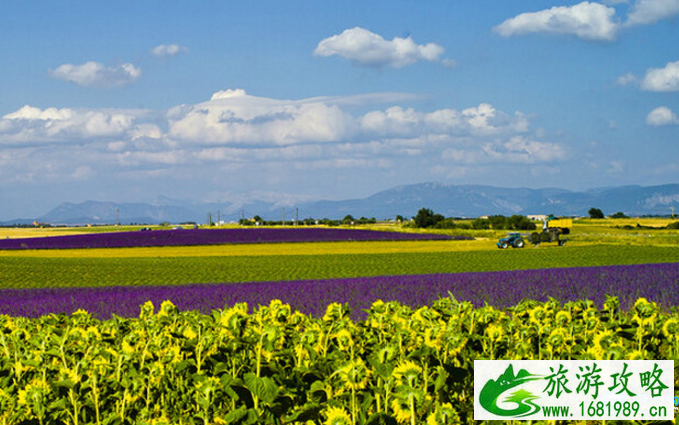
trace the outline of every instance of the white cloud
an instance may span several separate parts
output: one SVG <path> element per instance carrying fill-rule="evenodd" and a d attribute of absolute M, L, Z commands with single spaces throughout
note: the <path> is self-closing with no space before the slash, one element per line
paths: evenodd
<path fill-rule="evenodd" d="M 621 86 L 634 84 L 638 82 L 638 78 L 633 74 L 631 73 L 627 73 L 617 78 L 619 79 L 616 80 L 617 85 L 623 85 Z"/>
<path fill-rule="evenodd" d="M 679 117 L 673 111 L 666 107 L 662 106 L 655 109 L 649 113 L 646 119 L 646 124 L 654 126 L 659 126 L 679 124 Z"/>
<path fill-rule="evenodd" d="M 395 37 L 392 41 L 386 40 L 381 36 L 363 28 L 357 27 L 346 30 L 338 35 L 332 36 L 321 41 L 313 53 L 318 56 L 326 56 L 338 55 L 358 65 L 376 67 L 389 66 L 399 68 L 421 61 L 440 61 L 446 66 L 452 66 L 456 63 L 449 59 L 440 59 L 444 52 L 444 48 L 434 43 L 418 45 L 410 37 L 406 38 Z"/>
<path fill-rule="evenodd" d="M 652 68 L 648 70 L 641 84 L 641 88 L 644 90 L 658 92 L 670 92 L 679 91 L 679 61 L 669 63 L 663 68 Z"/>
<path fill-rule="evenodd" d="M 160 58 L 165 57 L 174 56 L 180 53 L 189 53 L 189 48 L 181 46 L 177 44 L 161 44 L 151 49 L 151 54 L 155 56 Z"/>
<path fill-rule="evenodd" d="M 241 88 L 215 92 L 206 102 L 177 106 L 168 111 L 79 109 L 73 108 L 39 108 L 27 105 L 0 118 L 0 163 L 20 161 L 10 167 L 0 166 L 0 179 L 34 181 L 59 178 L 63 181 L 116 174 L 129 176 L 136 173 L 152 176 L 168 176 L 174 172 L 222 175 L 255 166 L 275 181 L 271 167 L 281 169 L 380 169 L 393 171 L 415 165 L 426 171 L 444 161 L 458 167 L 503 163 L 551 164 L 565 158 L 564 147 L 542 140 L 543 136 L 530 129 L 530 117 L 522 113 L 506 113 L 487 103 L 461 109 L 445 108 L 427 111 L 405 106 L 391 106 L 414 98 L 396 94 L 372 94 L 343 97 L 319 97 L 297 100 L 274 99 L 249 95 Z M 361 110 L 376 103 L 386 103 L 385 108 L 352 113 L 355 107 Z M 27 166 L 25 157 L 42 166 Z"/>
<path fill-rule="evenodd" d="M 415 110 L 411 108 L 405 109 L 399 106 L 391 107 L 384 111 L 372 111 L 363 116 L 360 120 L 360 125 L 363 130 L 373 134 L 389 137 L 410 137 L 423 134 L 434 135 L 438 134 L 465 135 L 483 137 L 503 133 L 520 133 L 526 131 L 528 126 L 527 119 L 523 114 L 517 114 L 513 117 L 503 112 L 497 110 L 490 104 L 483 103 L 475 107 L 468 108 L 461 111 L 450 109 L 442 109 L 427 113 Z"/>
<path fill-rule="evenodd" d="M 115 66 L 107 67 L 100 63 L 91 61 L 80 65 L 66 64 L 61 65 L 54 70 L 49 70 L 50 75 L 54 78 L 74 83 L 81 86 L 109 87 L 116 86 L 122 86 L 136 81 L 142 74 L 141 70 L 137 67 L 130 63 L 125 63 Z"/>
<path fill-rule="evenodd" d="M 444 150 L 442 156 L 444 160 L 463 165 L 498 163 L 511 163 L 530 164 L 549 163 L 565 159 L 567 155 L 566 149 L 561 144 L 538 141 L 519 135 L 504 139 L 495 139 L 485 143 L 468 146 L 452 147 Z"/>
<path fill-rule="evenodd" d="M 679 14 L 679 0 L 637 0 L 631 8 L 628 14 L 626 25 L 633 25 L 650 24 L 673 16 Z"/>
<path fill-rule="evenodd" d="M 150 131 L 147 127 L 137 128 L 135 122 L 138 116 L 143 114 L 143 111 L 125 110 L 79 110 L 68 108 L 48 108 L 43 110 L 27 105 L 18 110 L 4 116 L 0 120 L 0 144 L 15 144 L 23 142 L 76 142 L 83 139 L 107 137 L 115 137 L 124 135 L 129 131 L 133 132 Z"/>
<path fill-rule="evenodd" d="M 352 132 L 353 118 L 337 106 L 312 99 L 301 101 L 283 101 L 247 95 L 244 90 L 226 90 L 214 94 L 210 101 L 195 105 L 184 105 L 169 111 L 169 133 L 171 137 L 187 141 L 212 144 L 287 145 L 302 143 L 332 142 L 348 138 Z"/>
<path fill-rule="evenodd" d="M 561 6 L 530 13 L 524 13 L 509 19 L 494 28 L 494 31 L 505 37 L 533 33 L 545 33 L 573 35 L 586 40 L 603 41 L 611 41 L 616 39 L 619 28 L 615 15 L 615 9 L 598 3 L 583 2 L 573 6 Z"/>
<path fill-rule="evenodd" d="M 76 180 L 85 180 L 90 178 L 96 174 L 92 167 L 85 165 L 81 165 L 83 166 L 78 166 L 73 172 L 71 175 L 72 178 Z"/>
<path fill-rule="evenodd" d="M 625 162 L 623 161 L 617 160 L 613 160 L 608 163 L 608 167 L 606 171 L 611 174 L 620 174 L 624 172 L 625 170 Z"/>

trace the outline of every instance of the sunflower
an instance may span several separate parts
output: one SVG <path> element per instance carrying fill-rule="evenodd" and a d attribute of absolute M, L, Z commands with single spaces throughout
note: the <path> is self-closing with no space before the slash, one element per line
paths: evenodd
<path fill-rule="evenodd" d="M 679 332 L 679 322 L 674 316 L 665 322 L 662 328 L 662 332 L 668 340 L 672 341 L 676 339 Z"/>
<path fill-rule="evenodd" d="M 343 408 L 335 407 L 330 407 L 326 410 L 325 414 L 327 418 L 323 425 L 352 425 L 352 421 L 350 416 Z"/>
<path fill-rule="evenodd" d="M 653 359 L 646 350 L 634 350 L 626 353 L 625 358 L 628 360 L 644 360 Z"/>
<path fill-rule="evenodd" d="M 449 356 L 457 356 L 465 347 L 469 339 L 464 334 L 448 332 L 445 338 L 445 345 L 447 352 Z"/>
<path fill-rule="evenodd" d="M 422 368 L 412 361 L 408 360 L 403 362 L 393 370 L 393 375 L 396 379 L 399 385 L 407 385 L 413 388 L 413 382 L 419 377 L 422 372 Z"/>
<path fill-rule="evenodd" d="M 538 306 L 531 310 L 529 314 L 529 321 L 534 324 L 540 329 L 548 316 L 547 310 L 543 306 Z"/>
<path fill-rule="evenodd" d="M 421 391 L 410 387 L 402 386 L 396 393 L 391 404 L 396 420 L 400 423 L 410 423 L 413 417 L 417 417 L 418 415 L 417 410 L 424 398 L 424 393 Z"/>
<path fill-rule="evenodd" d="M 186 326 L 182 333 L 182 336 L 187 339 L 190 340 L 196 338 L 198 335 L 190 325 L 188 326 Z"/>
<path fill-rule="evenodd" d="M 152 317 L 154 313 L 154 306 L 152 302 L 151 301 L 147 301 L 142 305 L 139 317 L 141 319 L 146 319 Z M 79 310 L 74 313 L 74 315 L 79 312 L 82 310 Z"/>
<path fill-rule="evenodd" d="M 170 425 L 172 422 L 166 417 L 164 413 L 162 413 L 160 417 L 150 419 L 149 425 Z"/>
<path fill-rule="evenodd" d="M 428 425 L 438 425 L 457 424 L 461 422 L 461 420 L 458 414 L 455 410 L 450 403 L 445 403 L 441 405 L 437 405 L 435 411 L 428 415 L 426 423 Z"/>
<path fill-rule="evenodd" d="M 289 304 L 283 303 L 280 299 L 275 299 L 271 301 L 267 311 L 267 315 L 266 316 L 268 320 L 278 323 L 287 323 L 292 313 L 292 310 Z"/>
<path fill-rule="evenodd" d="M 2 314 L 0 316 L 0 323 L 4 329 L 11 331 L 14 329 L 14 322 L 11 316 Z"/>
<path fill-rule="evenodd" d="M 550 334 L 547 340 L 547 342 L 551 348 L 555 352 L 559 352 L 565 349 L 568 349 L 570 344 L 572 343 L 572 339 L 565 329 L 561 328 L 555 328 Z"/>
<path fill-rule="evenodd" d="M 178 310 L 174 304 L 169 300 L 166 300 L 162 302 L 160 309 L 158 313 L 158 316 L 170 316 L 176 314 Z"/>
<path fill-rule="evenodd" d="M 626 351 L 625 347 L 621 345 L 616 343 L 617 344 L 613 344 L 606 350 L 605 357 L 606 360 L 622 360 L 626 358 Z"/>
<path fill-rule="evenodd" d="M 442 341 L 445 334 L 445 325 L 442 323 L 431 326 L 425 329 L 424 334 L 424 345 L 437 350 L 442 348 Z"/>
<path fill-rule="evenodd" d="M 499 340 L 504 336 L 505 332 L 503 327 L 501 326 L 496 325 L 495 323 L 491 323 L 486 329 L 485 332 L 492 342 L 495 342 Z"/>
<path fill-rule="evenodd" d="M 569 324 L 572 320 L 572 316 L 571 315 L 568 311 L 562 310 L 557 313 L 555 317 L 555 323 L 560 327 L 564 327 Z"/>
<path fill-rule="evenodd" d="M 634 313 L 632 320 L 642 327 L 654 324 L 656 320 L 657 316 L 658 308 L 656 302 L 649 302 L 644 298 L 639 298 L 636 302 L 632 310 Z"/>
<path fill-rule="evenodd" d="M 396 346 L 392 345 L 385 345 L 375 352 L 376 357 L 380 363 L 387 363 L 395 358 L 398 350 Z"/>
<path fill-rule="evenodd" d="M 336 340 L 340 351 L 344 351 L 353 348 L 354 344 L 353 338 L 351 332 L 344 327 L 337 332 L 332 335 Z"/>
<path fill-rule="evenodd" d="M 240 337 L 245 329 L 247 324 L 247 305 L 245 305 L 245 311 L 238 304 L 232 308 L 222 312 L 219 319 L 219 325 L 221 326 L 220 333 L 230 336 Z"/>
<path fill-rule="evenodd" d="M 44 403 L 46 396 L 50 392 L 50 388 L 47 382 L 43 380 L 37 379 L 33 379 L 23 390 L 19 390 L 18 395 L 18 404 L 23 405 L 27 405 L 31 406 L 36 403 Z"/>
<path fill-rule="evenodd" d="M 614 334 L 611 330 L 605 330 L 598 333 L 594 336 L 593 344 L 594 352 L 601 355 L 600 359 L 613 345 L 615 343 Z"/>
<path fill-rule="evenodd" d="M 134 353 L 136 351 L 133 345 L 126 339 L 124 339 L 121 344 L 122 352 L 125 354 L 130 355 Z"/>
<path fill-rule="evenodd" d="M 333 322 L 341 320 L 343 318 L 348 316 L 350 312 L 348 306 L 337 303 L 332 303 L 327 306 L 326 311 L 323 317 L 323 322 Z"/>
<path fill-rule="evenodd" d="M 345 388 L 349 390 L 360 390 L 366 388 L 371 373 L 361 358 L 351 361 L 334 373 L 340 376 Z"/>

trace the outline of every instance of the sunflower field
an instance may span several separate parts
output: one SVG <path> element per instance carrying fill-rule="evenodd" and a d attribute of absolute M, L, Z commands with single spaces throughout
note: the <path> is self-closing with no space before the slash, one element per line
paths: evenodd
<path fill-rule="evenodd" d="M 608 297 L 600 309 L 591 301 L 573 301 L 563 304 L 552 298 L 546 302 L 526 301 L 502 310 L 489 305 L 479 308 L 450 296 L 415 309 L 394 301 L 372 303 L 365 320 L 352 320 L 348 305 L 330 304 L 321 318 L 303 314 L 277 300 L 253 310 L 243 303 L 206 313 L 179 310 L 167 300 L 157 310 L 151 302 L 144 304 L 138 317 L 100 320 L 81 310 L 69 315 L 48 314 L 33 319 L 0 315 L 0 424 L 98 424 L 321 424 L 344 425 L 367 424 L 440 424 L 473 423 L 473 360 L 480 359 L 677 359 L 679 351 L 679 314 L 662 309 L 657 304 L 640 297 L 629 311 L 621 311 L 616 297 Z"/>

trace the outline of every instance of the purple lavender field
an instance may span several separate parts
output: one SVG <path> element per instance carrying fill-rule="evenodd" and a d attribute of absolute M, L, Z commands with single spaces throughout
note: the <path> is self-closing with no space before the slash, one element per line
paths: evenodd
<path fill-rule="evenodd" d="M 113 314 L 125 317 L 137 316 L 143 303 L 150 300 L 158 307 L 162 301 L 170 299 L 180 310 L 197 310 L 205 313 L 246 301 L 252 309 L 260 304 L 267 305 L 273 299 L 279 299 L 304 313 L 318 317 L 324 313 L 327 305 L 333 302 L 349 303 L 354 319 L 363 319 L 366 315 L 364 311 L 376 300 L 390 301 L 395 300 L 413 307 L 430 304 L 438 298 L 447 296 L 449 292 L 460 301 L 471 301 L 475 307 L 482 307 L 485 302 L 498 308 L 516 305 L 523 299 L 546 301 L 550 296 L 562 302 L 589 299 L 601 307 L 606 295 L 618 296 L 622 310 L 628 310 L 640 296 L 658 303 L 664 309 L 679 305 L 679 263 L 633 265 L 447 274 L 388 276 L 342 279 L 172 286 L 83 288 L 15 289 L 0 290 L 0 313 L 15 316 L 37 317 L 51 313 L 71 313 L 80 308 L 88 311 L 100 319 L 110 318 Z"/>
<path fill-rule="evenodd" d="M 100 233 L 33 238 L 0 239 L 0 249 L 11 250 L 40 249 L 110 248 L 203 245 L 235 244 L 298 242 L 363 241 L 428 240 L 453 240 L 472 239 L 470 237 L 378 231 L 354 229 L 308 228 L 250 228 L 246 229 L 186 229 L 147 231 Z"/>

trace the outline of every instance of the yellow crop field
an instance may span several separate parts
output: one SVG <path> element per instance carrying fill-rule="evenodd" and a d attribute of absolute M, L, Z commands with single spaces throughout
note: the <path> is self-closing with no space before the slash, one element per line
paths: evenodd
<path fill-rule="evenodd" d="M 40 237 L 57 236 L 73 234 L 73 230 L 65 228 L 41 228 L 0 228 L 0 239 L 4 239 L 8 238 L 12 239 L 19 238 L 27 238 Z"/>
<path fill-rule="evenodd" d="M 369 241 L 293 243 L 250 244 L 231 244 L 227 245 L 160 247 L 77 249 L 51 250 L 30 250 L 22 251 L 0 250 L 0 257 L 31 257 L 54 258 L 101 258 L 112 257 L 117 258 L 148 257 L 204 257 L 227 256 L 324 255 L 347 254 L 383 254 L 394 253 L 457 252 L 496 249 L 494 240 L 485 239 L 469 241 Z"/>

